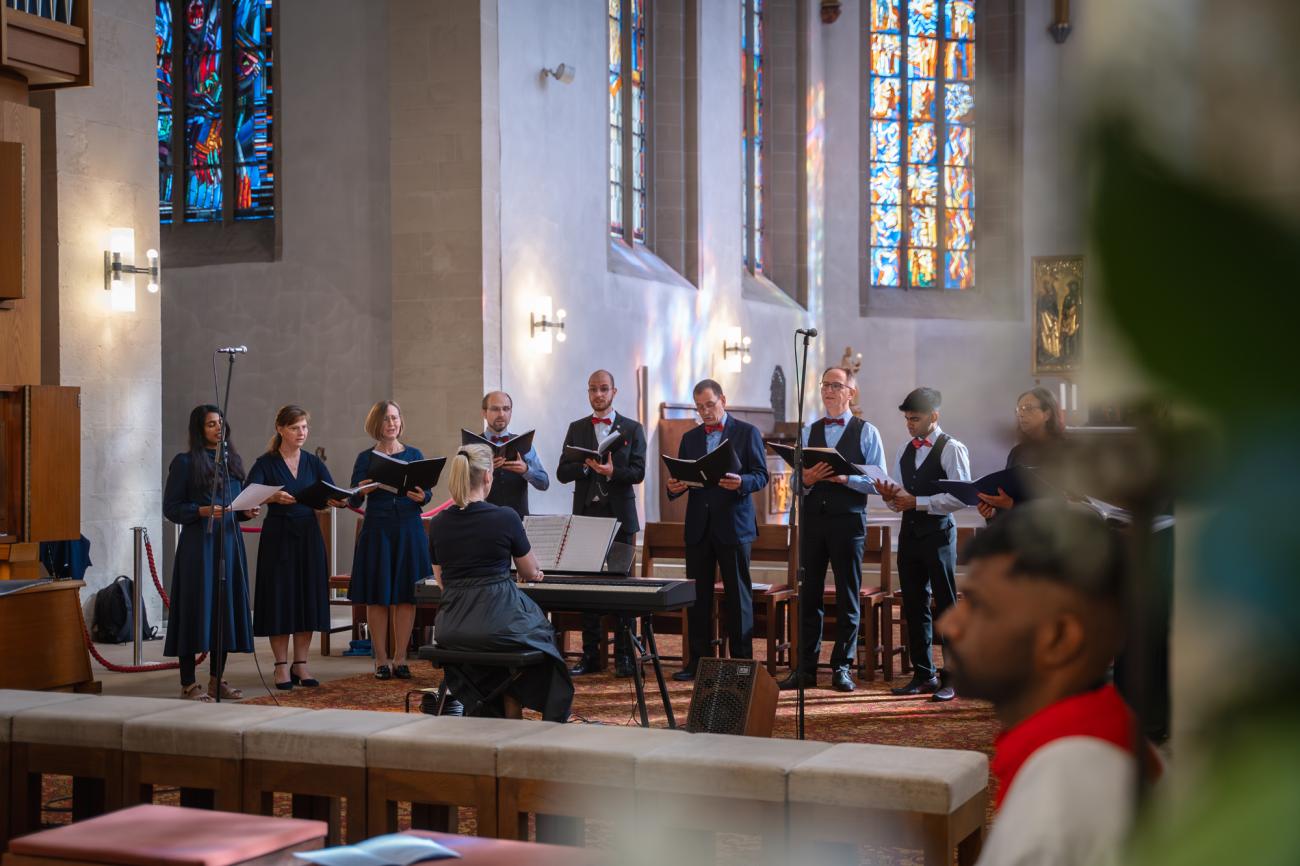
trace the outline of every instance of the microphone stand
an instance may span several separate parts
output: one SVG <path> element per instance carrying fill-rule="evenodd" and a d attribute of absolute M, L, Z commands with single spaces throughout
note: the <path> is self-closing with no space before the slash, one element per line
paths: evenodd
<path fill-rule="evenodd" d="M 227 514 L 223 507 L 220 523 L 216 524 L 215 541 L 217 545 L 215 596 L 213 613 L 215 625 L 210 648 L 211 656 L 211 667 L 216 683 L 215 701 L 220 704 L 224 669 L 224 604 L 226 596 L 226 540 Z M 218 491 L 222 500 L 226 498 L 229 477 L 227 455 L 227 413 L 235 354 L 228 351 L 228 366 L 224 402 L 220 398 L 218 374 L 214 352 L 213 370 L 214 397 L 217 398 L 221 419 L 217 452 L 210 495 L 210 505 L 215 506 L 218 500 Z M 209 520 L 208 533 L 212 534 L 217 515 L 213 514 Z"/>
<path fill-rule="evenodd" d="M 798 419 L 796 440 L 794 453 L 793 476 L 796 482 L 795 523 L 799 537 L 792 554 L 795 558 L 798 593 L 802 596 L 805 579 L 805 572 L 800 550 L 805 523 L 805 486 L 802 481 L 803 457 L 804 405 L 805 399 L 807 359 L 811 335 L 803 332 L 802 363 L 797 365 L 798 381 Z M 796 617 L 793 626 L 794 645 L 801 656 L 796 660 L 797 692 L 796 734 L 798 740 L 805 740 L 805 692 L 803 664 L 804 653 L 801 630 L 802 606 L 800 617 Z M 816 673 L 816 662 L 812 674 Z"/>

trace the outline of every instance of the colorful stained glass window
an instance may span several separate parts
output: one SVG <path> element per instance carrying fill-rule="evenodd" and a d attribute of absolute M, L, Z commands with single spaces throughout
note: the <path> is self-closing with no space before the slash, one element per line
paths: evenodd
<path fill-rule="evenodd" d="M 741 0 L 742 168 L 742 259 L 745 267 L 755 273 L 763 273 L 765 260 L 764 175 L 766 44 L 764 0 Z M 882 90 L 879 94 L 881 117 L 896 116 L 899 99 L 898 93 L 890 94 Z"/>
<path fill-rule="evenodd" d="M 649 121 L 647 114 L 647 28 L 645 0 L 608 0 L 609 148 L 609 186 L 610 232 L 612 237 L 637 243 L 645 243 L 648 211 L 647 178 L 647 130 Z"/>
<path fill-rule="evenodd" d="M 170 0 L 155 0 L 155 24 L 159 167 L 159 206 L 161 223 L 173 223 L 181 212 L 185 223 L 224 222 L 229 214 L 235 221 L 274 218 L 272 79 L 272 0 Z M 222 83 L 228 74 L 233 84 L 233 112 L 228 108 Z M 232 11 L 232 21 L 223 20 L 226 8 Z"/>
<path fill-rule="evenodd" d="M 974 285 L 975 214 L 974 153 L 975 0 L 870 0 L 869 29 L 866 42 L 868 79 L 867 144 L 869 155 L 867 256 L 872 287 L 971 289 Z"/>

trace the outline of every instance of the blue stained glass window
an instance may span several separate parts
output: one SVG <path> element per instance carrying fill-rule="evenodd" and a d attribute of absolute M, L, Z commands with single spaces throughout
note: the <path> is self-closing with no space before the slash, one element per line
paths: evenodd
<path fill-rule="evenodd" d="M 767 59 L 764 0 L 741 0 L 742 170 L 742 259 L 744 266 L 756 273 L 763 273 L 765 262 L 764 186 L 766 106 L 765 102 Z"/>
<path fill-rule="evenodd" d="M 173 223 L 182 207 L 184 223 L 224 222 L 228 204 L 236 221 L 274 218 L 272 8 L 273 0 L 232 0 L 233 21 L 223 20 L 223 0 L 155 0 L 156 76 L 160 222 Z M 222 80 L 228 71 L 234 83 L 233 114 L 227 111 Z M 184 195 L 178 197 L 177 180 Z M 222 163 L 234 168 L 227 173 Z"/>
<path fill-rule="evenodd" d="M 974 100 L 976 0 L 869 0 L 868 33 L 864 45 L 867 55 L 868 96 L 865 142 L 869 152 L 867 252 L 871 287 L 969 289 L 975 286 Z"/>
<path fill-rule="evenodd" d="M 648 145 L 647 39 L 646 0 L 607 0 L 609 101 L 609 189 L 610 233 L 612 237 L 632 243 L 645 243 L 647 239 L 648 197 L 647 183 Z"/>

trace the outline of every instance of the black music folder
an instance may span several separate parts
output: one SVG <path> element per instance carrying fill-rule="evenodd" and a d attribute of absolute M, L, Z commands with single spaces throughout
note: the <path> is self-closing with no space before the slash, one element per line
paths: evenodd
<path fill-rule="evenodd" d="M 621 440 L 623 434 L 615 429 L 598 439 L 597 448 L 594 450 L 570 444 L 565 444 L 562 455 L 562 460 L 582 462 L 589 458 L 602 463 L 606 454 L 611 450 L 613 446 Z"/>
<path fill-rule="evenodd" d="M 804 468 L 811 468 L 823 463 L 829 464 L 835 475 L 858 476 L 866 475 L 873 476 L 871 468 L 851 463 L 839 452 L 833 448 L 803 447 Z M 795 460 L 795 447 L 768 442 L 765 444 L 793 468 Z"/>
<path fill-rule="evenodd" d="M 1029 498 L 1022 471 L 1018 466 L 988 474 L 976 480 L 967 481 L 943 479 L 932 482 L 940 491 L 951 494 L 970 507 L 980 504 L 978 494 L 996 496 L 1000 488 L 1015 501 L 1019 502 Z"/>
<path fill-rule="evenodd" d="M 347 499 L 356 493 L 376 487 L 376 484 L 366 485 L 361 485 L 351 488 L 342 488 L 323 480 L 318 480 L 308 487 L 296 494 L 295 498 L 298 502 L 316 510 L 323 510 L 329 508 L 329 500 Z"/>
<path fill-rule="evenodd" d="M 415 487 L 428 491 L 435 487 L 446 462 L 444 457 L 429 458 L 408 463 L 372 450 L 367 470 L 367 476 L 379 486 L 401 496 Z"/>
<path fill-rule="evenodd" d="M 719 480 L 726 474 L 740 474 L 741 465 L 728 440 L 723 439 L 718 446 L 702 457 L 695 460 L 690 460 L 661 455 L 671 477 L 685 484 L 689 487 L 699 488 L 716 486 Z"/>
<path fill-rule="evenodd" d="M 462 428 L 461 433 L 461 445 L 480 444 L 485 445 L 492 449 L 493 457 L 501 457 L 508 461 L 521 459 L 532 449 L 535 430 L 530 430 L 525 433 L 513 437 L 503 443 L 493 443 L 485 436 L 473 433 Z"/>

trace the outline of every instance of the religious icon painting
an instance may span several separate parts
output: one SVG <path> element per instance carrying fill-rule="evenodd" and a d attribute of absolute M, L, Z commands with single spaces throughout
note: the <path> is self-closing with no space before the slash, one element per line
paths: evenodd
<path fill-rule="evenodd" d="M 1084 271 L 1083 256 L 1038 256 L 1032 259 L 1032 294 L 1033 338 L 1032 371 L 1033 375 L 1078 373 L 1081 369 Z"/>

